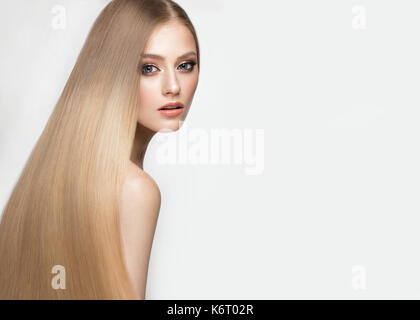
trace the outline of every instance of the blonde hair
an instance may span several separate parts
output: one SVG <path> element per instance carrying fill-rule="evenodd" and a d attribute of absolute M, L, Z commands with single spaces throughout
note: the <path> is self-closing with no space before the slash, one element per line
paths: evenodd
<path fill-rule="evenodd" d="M 120 196 L 137 128 L 139 93 L 138 87 L 140 78 L 139 65 L 145 44 L 153 29 L 159 24 L 175 19 L 187 26 L 196 40 L 197 56 L 199 60 L 199 46 L 194 27 L 183 9 L 172 0 L 112 0 L 102 11 L 93 25 L 66 84 L 44 129 L 30 155 L 18 179 L 4 208 L 0 225 L 0 299 L 137 299 L 129 277 L 123 252 L 119 216 Z M 65 267 L 65 290 L 52 288 L 53 267 L 59 265 Z"/>

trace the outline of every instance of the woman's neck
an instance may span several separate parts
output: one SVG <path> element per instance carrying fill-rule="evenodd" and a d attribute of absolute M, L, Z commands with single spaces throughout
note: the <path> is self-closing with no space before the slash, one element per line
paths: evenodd
<path fill-rule="evenodd" d="M 131 156 L 130 160 L 138 166 L 143 170 L 143 163 L 147 148 L 150 141 L 156 132 L 153 131 L 137 123 L 137 126 L 132 149 Z"/>

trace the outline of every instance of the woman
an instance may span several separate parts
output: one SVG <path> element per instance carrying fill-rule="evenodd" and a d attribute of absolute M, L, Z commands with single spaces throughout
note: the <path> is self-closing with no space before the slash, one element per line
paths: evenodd
<path fill-rule="evenodd" d="M 198 83 L 199 67 L 199 46 L 195 30 L 184 10 L 171 0 L 113 0 L 104 9 L 94 23 L 65 87 L 4 208 L 0 225 L 0 299 L 144 299 L 148 264 L 152 242 L 160 206 L 160 194 L 158 186 L 150 176 L 143 171 L 143 160 L 149 141 L 157 131 L 177 130 L 187 114 Z M 65 277 L 60 277 L 59 286 L 54 286 L 55 270 L 65 270 Z M 158 110 L 163 107 L 177 110 Z"/>

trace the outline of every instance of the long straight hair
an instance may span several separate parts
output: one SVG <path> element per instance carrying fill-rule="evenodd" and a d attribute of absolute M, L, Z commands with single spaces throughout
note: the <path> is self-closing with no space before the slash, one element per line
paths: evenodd
<path fill-rule="evenodd" d="M 172 0 L 112 0 L 101 12 L 92 27 L 65 86 L 45 127 L 30 155 L 18 179 L 4 208 L 0 225 L 0 299 L 137 299 L 128 273 L 123 249 L 119 215 L 120 199 L 128 163 L 135 140 L 139 102 L 140 61 L 147 39 L 156 26 L 174 19 L 188 27 L 195 39 L 199 60 L 199 46 L 195 30 L 185 11 Z M 53 287 L 56 270 L 65 270 L 65 286 Z"/>

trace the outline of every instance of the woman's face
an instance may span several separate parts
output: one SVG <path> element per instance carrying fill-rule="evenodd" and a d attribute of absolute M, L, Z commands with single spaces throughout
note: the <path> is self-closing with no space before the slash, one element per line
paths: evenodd
<path fill-rule="evenodd" d="M 173 131 L 177 130 L 181 127 L 181 123 L 186 117 L 193 99 L 198 82 L 197 53 L 196 44 L 193 36 L 189 29 L 177 21 L 173 21 L 158 26 L 152 33 L 147 42 L 145 47 L 140 66 L 140 105 L 138 122 L 145 127 L 155 132 L 169 130 Z M 184 109 L 169 111 L 158 111 L 158 109 L 167 104 L 182 103 Z"/>

